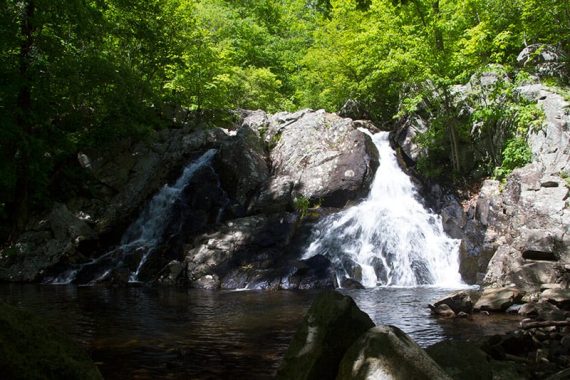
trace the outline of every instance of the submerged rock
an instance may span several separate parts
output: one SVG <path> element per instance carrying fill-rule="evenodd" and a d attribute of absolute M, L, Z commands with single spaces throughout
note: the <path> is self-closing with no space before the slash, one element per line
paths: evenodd
<path fill-rule="evenodd" d="M 340 365 L 337 380 L 372 380 L 376 379 L 397 380 L 405 380 L 409 379 L 426 380 L 451 379 L 428 354 L 403 332 L 399 328 L 392 326 L 378 326 L 369 330 L 350 347 L 344 356 Z"/>
<path fill-rule="evenodd" d="M 323 293 L 316 298 L 295 335 L 286 353 L 281 366 L 277 374 L 277 379 L 298 380 L 307 380 L 311 379 L 318 380 L 335 379 L 342 358 L 345 352 L 361 335 L 374 326 L 372 320 L 363 312 L 359 309 L 351 298 L 332 291 Z"/>

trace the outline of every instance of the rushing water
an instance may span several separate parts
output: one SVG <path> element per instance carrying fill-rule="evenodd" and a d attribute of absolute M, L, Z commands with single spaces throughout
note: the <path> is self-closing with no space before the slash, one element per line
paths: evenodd
<path fill-rule="evenodd" d="M 178 179 L 173 185 L 164 185 L 154 196 L 142 211 L 139 216 L 127 229 L 121 239 L 121 243 L 119 247 L 106 253 L 99 257 L 81 265 L 77 268 L 73 268 L 53 279 L 48 279 L 46 283 L 59 284 L 68 284 L 76 280 L 83 270 L 89 273 L 90 283 L 96 283 L 104 279 L 116 268 L 121 266 L 126 257 L 137 255 L 141 256 L 135 270 L 130 273 L 129 279 L 132 283 L 137 281 L 141 269 L 149 257 L 162 242 L 164 233 L 174 213 L 183 192 L 195 174 L 201 169 L 210 164 L 217 151 L 216 149 L 210 149 L 197 159 L 187 165 Z"/>
<path fill-rule="evenodd" d="M 273 376 L 291 339 L 317 292 L 313 291 L 293 292 L 289 291 L 269 292 L 251 291 L 235 292 L 166 289 L 81 287 L 70 286 L 2 285 L 0 289 L 0 300 L 28 309 L 67 332 L 84 346 L 98 365 L 105 379 L 267 379 Z M 446 338 L 473 338 L 502 332 L 514 328 L 517 319 L 512 317 L 476 317 L 472 319 L 439 320 L 430 316 L 426 304 L 447 293 L 446 289 L 426 288 L 378 288 L 374 289 L 342 291 L 354 298 L 359 307 L 370 315 L 375 323 L 391 324 L 400 327 L 423 347 Z"/>
<path fill-rule="evenodd" d="M 440 217 L 430 212 L 419 202 L 416 190 L 411 180 L 399 167 L 395 153 L 390 146 L 387 132 L 382 132 L 371 136 L 380 154 L 380 164 L 367 199 L 359 204 L 324 219 L 317 226 L 313 235 L 313 239 L 304 256 L 306 258 L 319 254 L 329 257 L 335 266 L 340 278 L 351 278 L 359 281 L 366 287 L 374 287 L 378 285 L 403 286 L 414 286 L 428 284 L 453 287 L 461 284 L 458 260 L 459 241 L 448 237 L 443 230 Z"/>

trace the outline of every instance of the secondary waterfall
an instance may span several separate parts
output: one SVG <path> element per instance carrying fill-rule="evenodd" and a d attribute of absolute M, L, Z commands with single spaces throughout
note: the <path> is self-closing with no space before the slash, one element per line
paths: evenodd
<path fill-rule="evenodd" d="M 210 149 L 197 159 L 186 166 L 181 175 L 173 185 L 164 185 L 145 207 L 136 220 L 125 231 L 118 247 L 92 260 L 67 271 L 55 278 L 46 281 L 53 284 L 68 284 L 75 281 L 95 283 L 108 277 L 114 269 L 122 267 L 131 267 L 131 272 L 129 278 L 129 282 L 136 282 L 142 269 L 149 257 L 163 241 L 166 230 L 184 190 L 188 185 L 195 174 L 201 169 L 210 164 L 217 151 L 216 149 Z M 128 266 L 124 261 L 129 261 Z"/>
<path fill-rule="evenodd" d="M 427 210 L 418 200 L 418 194 L 411 180 L 399 167 L 395 153 L 390 146 L 387 132 L 382 132 L 371 136 L 379 152 L 380 164 L 367 199 L 360 204 L 326 218 L 319 222 L 313 233 L 312 242 L 304 254 L 304 259 L 320 254 L 329 258 L 335 267 L 340 278 L 350 278 L 360 281 L 366 288 L 380 285 L 401 286 L 435 285 L 440 286 L 457 286 L 461 284 L 458 260 L 459 240 L 449 238 L 443 230 L 441 218 Z"/>
<path fill-rule="evenodd" d="M 170 186 L 166 185 L 155 195 L 139 216 L 135 222 L 131 224 L 122 237 L 121 242 L 121 250 L 128 254 L 142 249 L 142 257 L 136 269 L 130 276 L 130 281 L 138 281 L 138 276 L 142 267 L 146 262 L 149 256 L 162 240 L 167 223 L 171 216 L 172 210 L 185 187 L 196 172 L 204 166 L 209 164 L 211 160 L 218 150 L 210 149 L 199 158 L 186 167 L 183 172 L 174 185 Z"/>

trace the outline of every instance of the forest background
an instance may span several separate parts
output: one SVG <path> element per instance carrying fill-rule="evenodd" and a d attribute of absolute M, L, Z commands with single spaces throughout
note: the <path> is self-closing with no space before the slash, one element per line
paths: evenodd
<path fill-rule="evenodd" d="M 524 135 L 540 122 L 540 111 L 517 96 L 516 87 L 532 78 L 516 59 L 522 48 L 538 44 L 533 53 L 538 56 L 543 48 L 552 47 L 560 54 L 561 72 L 567 72 L 570 49 L 570 1 L 561 0 L 159 0 L 0 0 L 0 241 L 13 239 L 25 226 L 31 215 L 81 192 L 87 192 L 78 155 L 85 150 L 98 149 L 126 138 L 150 139 L 156 131 L 173 126 L 171 112 L 179 106 L 189 111 L 184 123 L 198 129 L 231 124 L 235 109 L 262 109 L 272 112 L 308 108 L 338 111 L 347 100 L 354 99 L 368 119 L 387 128 L 413 112 L 427 114 L 432 121 L 420 142 L 427 153 L 417 166 L 421 173 L 455 185 L 490 175 L 500 177 L 530 159 Z M 502 80 L 482 102 L 467 98 L 463 101 L 477 104 L 467 117 L 459 115 L 452 86 L 466 83 L 474 74 L 495 71 Z M 466 167 L 459 158 L 461 145 L 479 149 L 477 161 Z M 541 78 L 548 84 L 563 89 L 569 79 L 565 75 Z"/>

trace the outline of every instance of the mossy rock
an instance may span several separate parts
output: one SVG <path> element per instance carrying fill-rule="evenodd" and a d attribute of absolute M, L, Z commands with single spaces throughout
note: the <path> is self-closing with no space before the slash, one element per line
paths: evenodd
<path fill-rule="evenodd" d="M 32 314 L 31 314 L 0 302 L 0 372 L 2 379 L 13 380 L 28 379 L 102 379 L 100 372 L 87 354 L 70 339 Z"/>

